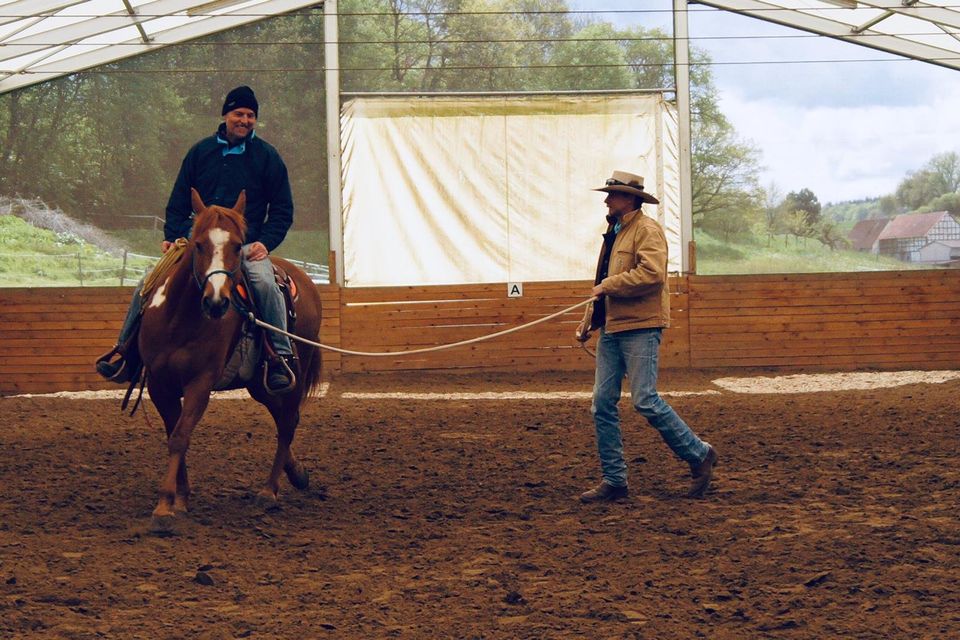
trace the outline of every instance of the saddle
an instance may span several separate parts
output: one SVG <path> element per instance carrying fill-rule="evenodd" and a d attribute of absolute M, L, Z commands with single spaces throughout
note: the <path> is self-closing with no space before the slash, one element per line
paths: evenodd
<path fill-rule="evenodd" d="M 215 391 L 244 388 L 254 376 L 259 365 L 279 356 L 274 352 L 271 341 L 264 339 L 267 329 L 258 328 L 250 319 L 251 314 L 256 318 L 260 317 L 249 286 L 244 275 L 234 285 L 234 303 L 238 311 L 248 318 L 242 329 L 241 338 L 228 359 L 222 375 L 214 387 Z M 287 332 L 294 333 L 296 318 L 296 301 L 300 298 L 295 281 L 279 265 L 273 264 L 274 275 L 276 283 L 281 292 L 286 311 L 287 325 Z"/>

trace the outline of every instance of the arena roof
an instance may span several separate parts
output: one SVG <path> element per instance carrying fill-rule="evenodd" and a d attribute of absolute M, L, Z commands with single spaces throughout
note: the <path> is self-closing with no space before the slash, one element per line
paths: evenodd
<path fill-rule="evenodd" d="M 305 7 L 322 4 L 316 0 L 0 0 L 0 93 L 118 60 Z"/>
<path fill-rule="evenodd" d="M 956 7 L 913 0 L 717 0 L 698 0 L 698 4 L 725 10 L 913 59 L 955 69 L 960 69 L 960 13 Z"/>
<path fill-rule="evenodd" d="M 0 93 L 143 53 L 298 9 L 323 3 L 311 0 L 0 0 Z M 960 12 L 956 8 L 913 0 L 700 0 L 696 3 L 717 8 L 921 61 L 960 70 Z M 644 8 L 642 0 L 637 0 L 637 9 Z"/>

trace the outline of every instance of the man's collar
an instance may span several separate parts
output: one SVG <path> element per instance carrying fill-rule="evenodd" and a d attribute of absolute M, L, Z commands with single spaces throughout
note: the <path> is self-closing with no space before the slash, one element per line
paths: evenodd
<path fill-rule="evenodd" d="M 615 225 L 619 222 L 621 228 L 626 225 L 638 215 L 641 215 L 641 209 L 638 208 L 619 217 L 610 215 L 607 215 L 606 218 L 609 224 Z"/>

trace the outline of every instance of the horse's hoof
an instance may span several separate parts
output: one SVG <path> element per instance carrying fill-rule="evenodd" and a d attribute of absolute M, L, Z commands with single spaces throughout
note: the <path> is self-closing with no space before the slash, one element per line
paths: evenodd
<path fill-rule="evenodd" d="M 291 485 L 298 490 L 303 491 L 307 490 L 309 487 L 309 473 L 300 464 L 295 467 L 285 470 L 287 477 Z"/>
<path fill-rule="evenodd" d="M 175 527 L 176 515 L 152 515 L 148 529 L 148 533 L 158 536 L 170 536 L 176 534 Z"/>
<path fill-rule="evenodd" d="M 254 502 L 255 506 L 264 511 L 276 511 L 280 509 L 280 503 L 277 497 L 271 493 L 258 493 L 254 498 Z"/>

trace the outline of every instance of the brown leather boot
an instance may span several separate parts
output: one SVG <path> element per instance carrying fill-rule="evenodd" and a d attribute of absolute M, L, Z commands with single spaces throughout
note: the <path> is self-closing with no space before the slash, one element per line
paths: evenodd
<path fill-rule="evenodd" d="M 691 487 L 686 496 L 690 498 L 700 498 L 705 494 L 713 475 L 713 471 L 718 462 L 718 457 L 714 448 L 709 443 L 705 443 L 708 447 L 708 452 L 704 459 L 698 463 L 690 463 L 692 480 Z"/>
<path fill-rule="evenodd" d="M 613 486 L 604 481 L 595 488 L 581 494 L 579 499 L 583 503 L 589 503 L 615 501 L 628 496 L 628 488 L 626 485 L 622 486 Z"/>

